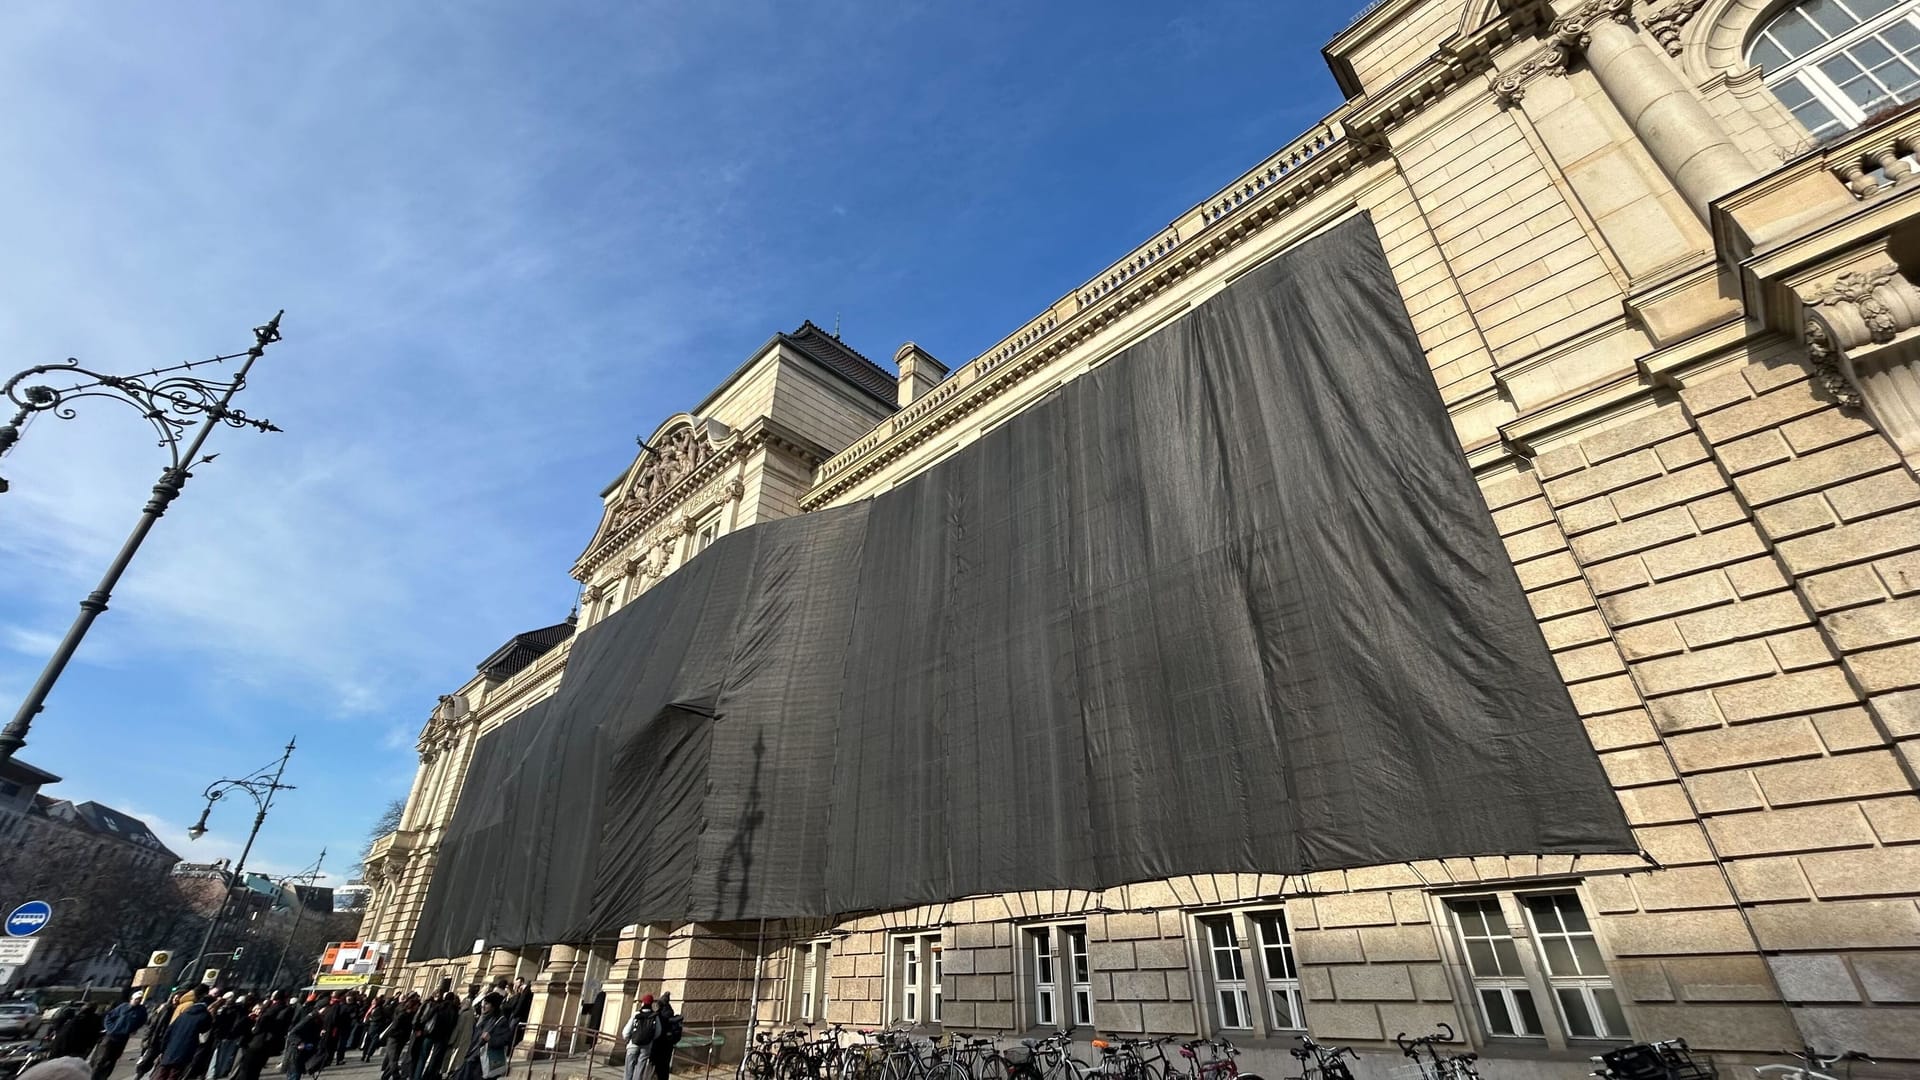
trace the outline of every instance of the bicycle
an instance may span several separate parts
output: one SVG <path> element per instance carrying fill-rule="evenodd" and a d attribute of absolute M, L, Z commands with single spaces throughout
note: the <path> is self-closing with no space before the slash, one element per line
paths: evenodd
<path fill-rule="evenodd" d="M 1300 1045 L 1289 1049 L 1290 1055 L 1300 1062 L 1302 1070 L 1300 1080 L 1354 1080 L 1352 1070 L 1340 1059 L 1344 1056 L 1358 1060 L 1356 1052 L 1350 1047 L 1330 1047 L 1318 1043 L 1309 1035 L 1296 1036 L 1296 1040 Z"/>
<path fill-rule="evenodd" d="M 1823 1070 L 1842 1062 L 1846 1063 L 1846 1075 L 1851 1078 L 1852 1062 L 1864 1061 L 1872 1065 L 1874 1059 L 1860 1051 L 1845 1051 L 1831 1055 L 1821 1055 L 1809 1044 L 1800 1051 L 1780 1051 L 1781 1055 L 1796 1058 L 1797 1064 L 1780 1063 L 1757 1066 L 1753 1069 L 1758 1076 L 1778 1077 L 1782 1080 L 1844 1080 Z"/>
<path fill-rule="evenodd" d="M 1619 1048 L 1591 1059 L 1602 1066 L 1591 1074 L 1604 1080 L 1712 1080 L 1717 1075 L 1710 1063 L 1694 1061 L 1690 1047 L 1683 1038 Z"/>
<path fill-rule="evenodd" d="M 1165 1080 L 1263 1080 L 1257 1074 L 1240 1072 L 1236 1059 L 1241 1051 L 1225 1038 L 1217 1040 L 1196 1039 L 1180 1042 L 1180 1057 L 1191 1063 L 1191 1070 L 1174 1066 L 1170 1061 L 1165 1074 Z M 1200 1059 L 1198 1052 L 1203 1046 L 1209 1050 L 1209 1057 L 1205 1060 Z"/>
<path fill-rule="evenodd" d="M 1443 1059 L 1433 1045 L 1437 1043 L 1454 1043 L 1456 1039 L 1452 1028 L 1447 1023 L 1439 1023 L 1439 1033 L 1408 1039 L 1404 1031 L 1397 1034 L 1393 1039 L 1404 1055 L 1414 1062 L 1425 1080 L 1479 1080 L 1479 1075 L 1472 1066 L 1479 1056 L 1474 1053 L 1451 1054 Z M 1428 1060 L 1422 1060 L 1421 1052 L 1424 1048 Z"/>

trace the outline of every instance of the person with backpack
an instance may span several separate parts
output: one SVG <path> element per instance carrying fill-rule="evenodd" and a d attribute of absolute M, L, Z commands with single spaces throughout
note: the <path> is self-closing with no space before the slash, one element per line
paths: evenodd
<path fill-rule="evenodd" d="M 651 1080 L 669 1080 L 673 1050 L 684 1034 L 684 1022 L 672 1006 L 670 993 L 662 991 L 654 1005 L 656 1034 L 647 1050 L 647 1056 L 652 1072 Z"/>
<path fill-rule="evenodd" d="M 653 995 L 647 994 L 642 996 L 638 1007 L 625 1028 L 625 1054 L 623 1066 L 623 1080 L 646 1080 L 650 1046 L 659 1033 Z"/>

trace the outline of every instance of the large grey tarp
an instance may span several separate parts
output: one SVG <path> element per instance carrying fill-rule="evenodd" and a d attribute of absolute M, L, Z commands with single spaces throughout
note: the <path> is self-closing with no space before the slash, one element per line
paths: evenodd
<path fill-rule="evenodd" d="M 1186 873 L 1242 871 L 1283 874 L 1447 856 L 1634 851 L 1633 840 L 1555 669 L 1459 448 L 1370 221 L 1358 217 L 1254 270 L 1207 302 L 899 488 L 865 502 L 737 531 L 577 639 L 557 695 L 483 738 L 445 840 L 412 955 L 463 955 L 477 938 L 498 945 L 598 939 L 634 922 L 830 915 L 1022 889 L 1095 888 Z"/>

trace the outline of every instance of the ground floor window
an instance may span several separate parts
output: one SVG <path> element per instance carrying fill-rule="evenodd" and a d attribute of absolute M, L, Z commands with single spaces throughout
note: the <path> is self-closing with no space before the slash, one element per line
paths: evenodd
<path fill-rule="evenodd" d="M 1303 1030 L 1306 1024 L 1297 967 L 1284 908 L 1267 909 L 1202 915 L 1196 922 L 1211 1021 L 1215 1030 L 1272 1034 Z"/>
<path fill-rule="evenodd" d="M 1627 1025 L 1595 935 L 1576 892 L 1559 890 L 1447 898 L 1444 904 L 1468 978 L 1481 1027 L 1488 1036 L 1529 1039 L 1621 1039 L 1629 1037 Z M 1514 932 L 1515 926 L 1525 927 L 1532 946 Z"/>
<path fill-rule="evenodd" d="M 1085 925 L 1076 923 L 1030 926 L 1024 929 L 1024 961 L 1029 993 L 1028 1007 L 1031 1026 L 1038 1028 L 1074 1028 L 1092 1026 L 1092 995 L 1089 947 Z"/>
<path fill-rule="evenodd" d="M 914 1025 L 939 1023 L 941 1018 L 941 937 L 937 934 L 899 935 L 891 940 L 892 995 L 892 1019 L 903 1024 Z"/>
<path fill-rule="evenodd" d="M 795 1020 L 808 1023 L 825 1019 L 829 993 L 828 961 L 830 957 L 830 941 L 820 940 L 796 945 L 793 960 L 793 994 L 792 1015 Z"/>

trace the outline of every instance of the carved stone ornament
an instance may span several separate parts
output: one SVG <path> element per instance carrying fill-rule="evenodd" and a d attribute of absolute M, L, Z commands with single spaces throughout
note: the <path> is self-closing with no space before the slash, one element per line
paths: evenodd
<path fill-rule="evenodd" d="M 625 560 L 624 569 L 625 576 L 630 578 L 636 576 L 646 565 L 646 560 L 638 555 Z"/>
<path fill-rule="evenodd" d="M 698 529 L 698 521 L 690 514 L 682 516 L 679 523 L 679 531 L 684 535 L 691 535 Z"/>
<path fill-rule="evenodd" d="M 604 593 L 603 587 L 597 583 L 588 587 L 585 593 L 585 600 L 589 603 L 597 602 L 603 597 Z"/>
<path fill-rule="evenodd" d="M 1494 92 L 1503 104 L 1511 105 L 1520 102 L 1525 95 L 1526 85 L 1538 76 L 1549 73 L 1565 74 L 1568 61 L 1568 52 L 1558 42 L 1551 42 L 1531 55 L 1516 68 L 1494 80 Z"/>
<path fill-rule="evenodd" d="M 744 481 L 738 477 L 729 480 L 725 488 L 727 497 L 737 501 L 743 497 L 745 489 Z"/>
<path fill-rule="evenodd" d="M 1549 39 L 1571 50 L 1583 51 L 1591 44 L 1591 27 L 1609 21 L 1625 24 L 1629 22 L 1632 0 L 1590 0 L 1573 12 L 1555 21 L 1549 31 Z"/>
<path fill-rule="evenodd" d="M 1814 382 L 1843 407 L 1858 409 L 1865 403 L 1861 395 L 1841 370 L 1831 341 L 1824 329 L 1818 321 L 1808 320 L 1805 327 L 1805 336 L 1809 357 L 1815 367 Z"/>
<path fill-rule="evenodd" d="M 1528 83 L 1544 74 L 1565 75 L 1573 58 L 1590 44 L 1592 26 L 1603 21 L 1628 22 L 1632 0 L 1590 0 L 1585 5 L 1553 22 L 1546 35 L 1546 44 L 1515 68 L 1495 80 L 1493 88 L 1496 96 L 1503 104 L 1512 105 L 1522 100 Z"/>
<path fill-rule="evenodd" d="M 1681 55 L 1682 49 L 1681 39 L 1685 26 L 1704 5 L 1705 0 L 1675 0 L 1643 19 L 1643 24 L 1670 56 L 1677 57 Z"/>
<path fill-rule="evenodd" d="M 615 513 L 616 527 L 656 503 L 714 455 L 714 449 L 706 426 L 690 424 L 676 428 L 661 438 L 644 453 L 644 461 Z"/>
<path fill-rule="evenodd" d="M 1865 329 L 1867 339 L 1875 343 L 1885 343 L 1892 340 L 1903 328 L 1902 320 L 1898 318 L 1880 291 L 1898 276 L 1897 268 L 1889 264 L 1864 271 L 1850 271 L 1841 275 L 1816 298 L 1815 303 L 1822 307 L 1842 308 L 1851 305 Z"/>

